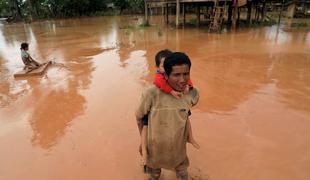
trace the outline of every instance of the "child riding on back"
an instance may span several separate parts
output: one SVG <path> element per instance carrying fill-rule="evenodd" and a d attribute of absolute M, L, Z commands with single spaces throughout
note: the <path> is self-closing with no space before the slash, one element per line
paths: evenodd
<path fill-rule="evenodd" d="M 173 96 L 178 99 L 182 98 L 184 94 L 188 93 L 189 89 L 193 87 L 191 80 L 188 81 L 187 87 L 185 91 L 183 92 L 179 92 L 175 90 L 170 86 L 165 78 L 164 74 L 165 72 L 163 66 L 166 57 L 173 53 L 170 50 L 166 49 L 158 52 L 155 57 L 155 61 L 157 69 L 155 74 L 153 83 L 160 89 L 164 92 Z M 148 119 L 148 114 L 147 114 L 142 118 L 143 124 L 143 126 L 141 134 L 141 151 L 143 159 L 143 163 L 146 164 L 147 158 L 147 153 L 148 155 L 147 149 Z M 189 120 L 188 126 L 189 134 L 188 138 L 188 142 L 192 144 L 195 148 L 199 149 L 200 147 L 198 143 L 194 140 L 191 128 L 190 122 Z M 189 114 L 190 116 L 190 111 Z"/>

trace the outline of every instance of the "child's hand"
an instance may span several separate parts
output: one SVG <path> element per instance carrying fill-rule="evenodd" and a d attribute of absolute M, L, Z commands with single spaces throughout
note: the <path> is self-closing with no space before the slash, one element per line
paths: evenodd
<path fill-rule="evenodd" d="M 146 148 L 142 148 L 142 155 L 143 165 L 146 165 L 148 157 L 148 152 Z"/>
<path fill-rule="evenodd" d="M 182 98 L 183 94 L 183 93 L 172 90 L 170 93 L 171 95 L 178 99 Z"/>
<path fill-rule="evenodd" d="M 186 85 L 186 87 L 184 91 L 184 94 L 188 94 L 190 89 L 189 85 Z"/>
<path fill-rule="evenodd" d="M 193 145 L 196 149 L 200 149 L 200 145 L 192 138 L 188 138 L 187 142 Z"/>

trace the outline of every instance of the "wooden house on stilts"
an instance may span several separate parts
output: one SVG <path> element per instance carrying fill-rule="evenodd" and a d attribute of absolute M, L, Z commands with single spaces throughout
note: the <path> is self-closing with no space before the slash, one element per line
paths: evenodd
<path fill-rule="evenodd" d="M 240 18 L 240 9 L 246 9 L 247 13 L 247 21 L 249 24 L 254 20 L 264 20 L 266 12 L 266 3 L 273 0 L 145 0 L 145 17 L 146 23 L 149 23 L 149 15 L 155 12 L 158 14 L 162 14 L 165 19 L 165 22 L 168 24 L 171 17 L 168 17 L 173 15 L 176 28 L 181 24 L 185 25 L 186 21 L 186 14 L 189 13 L 188 9 L 192 10 L 195 9 L 195 13 L 197 18 L 197 23 L 199 27 L 201 21 L 201 17 L 207 18 L 209 22 L 209 27 L 210 31 L 219 31 L 225 19 L 226 22 L 234 27 Z"/>

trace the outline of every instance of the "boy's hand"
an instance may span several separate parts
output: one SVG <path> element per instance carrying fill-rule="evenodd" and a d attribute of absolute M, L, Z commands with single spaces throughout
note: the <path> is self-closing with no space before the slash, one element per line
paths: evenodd
<path fill-rule="evenodd" d="M 188 138 L 187 142 L 193 145 L 196 149 L 200 149 L 200 145 L 192 138 Z"/>
<path fill-rule="evenodd" d="M 138 150 L 141 156 L 142 156 L 142 144 L 140 143 Z"/>
<path fill-rule="evenodd" d="M 178 99 L 182 98 L 183 94 L 183 93 L 172 90 L 170 93 L 171 95 Z"/>
<path fill-rule="evenodd" d="M 186 85 L 186 87 L 184 91 L 184 94 L 188 94 L 190 89 L 190 86 L 188 85 Z"/>
<path fill-rule="evenodd" d="M 142 148 L 142 155 L 143 165 L 146 165 L 148 157 L 148 153 L 146 148 Z"/>

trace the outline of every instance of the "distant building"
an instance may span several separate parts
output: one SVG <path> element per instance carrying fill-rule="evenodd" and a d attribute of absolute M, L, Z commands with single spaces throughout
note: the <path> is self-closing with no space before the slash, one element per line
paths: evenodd
<path fill-rule="evenodd" d="M 296 17 L 310 17 L 310 1 L 308 0 L 292 0 L 286 3 L 287 7 L 287 17 L 291 18 Z"/>

